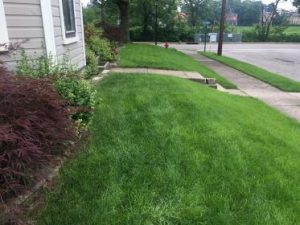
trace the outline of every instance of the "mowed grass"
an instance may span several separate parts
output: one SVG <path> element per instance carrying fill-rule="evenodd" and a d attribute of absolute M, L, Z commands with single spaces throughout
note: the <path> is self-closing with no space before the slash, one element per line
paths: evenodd
<path fill-rule="evenodd" d="M 283 32 L 286 34 L 299 34 L 300 36 L 300 26 L 290 26 Z"/>
<path fill-rule="evenodd" d="M 120 56 L 120 65 L 123 67 L 135 67 L 154 68 L 175 70 L 192 71 L 198 72 L 205 77 L 214 78 L 222 85 L 226 88 L 236 88 L 236 86 L 215 72 L 195 60 L 189 56 L 185 55 L 184 53 L 180 52 L 175 49 L 166 49 L 164 48 L 146 44 L 129 44 L 121 49 Z"/>
<path fill-rule="evenodd" d="M 288 26 L 286 30 L 284 30 L 284 34 L 299 34 L 300 36 L 300 26 Z M 236 28 L 237 32 L 242 33 L 242 32 L 251 30 L 255 27 L 251 26 L 237 26 Z"/>
<path fill-rule="evenodd" d="M 300 92 L 300 82 L 295 81 L 278 74 L 274 73 L 248 63 L 237 60 L 230 57 L 224 56 L 218 56 L 217 54 L 210 52 L 205 52 L 207 53 L 202 52 L 201 54 L 208 57 L 209 58 L 216 60 L 227 65 L 244 73 L 263 81 L 275 87 L 284 91 L 291 92 Z"/>
<path fill-rule="evenodd" d="M 85 151 L 77 154 L 74 159 L 66 163 L 60 174 L 56 189 L 48 195 L 46 207 L 40 216 L 37 224 L 62 225 L 84 225 L 89 224 L 102 225 L 194 225 L 198 224 L 225 225 L 240 225 L 244 224 L 255 225 L 297 224 L 300 219 L 299 191 L 300 181 L 300 124 L 273 110 L 255 99 L 224 94 L 202 85 L 178 78 L 149 75 L 133 74 L 127 75 L 115 74 L 105 78 L 97 87 L 100 103 L 96 108 L 91 130 L 93 136 Z"/>

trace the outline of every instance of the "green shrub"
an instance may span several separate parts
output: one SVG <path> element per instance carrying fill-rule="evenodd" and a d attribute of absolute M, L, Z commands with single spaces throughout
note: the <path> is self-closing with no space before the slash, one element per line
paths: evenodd
<path fill-rule="evenodd" d="M 87 66 L 85 68 L 84 72 L 84 76 L 87 80 L 88 79 L 94 76 L 98 75 L 99 71 L 98 66 L 98 60 L 94 52 L 87 47 L 86 50 L 86 54 Z"/>
<path fill-rule="evenodd" d="M 105 39 L 101 38 L 97 36 L 92 36 L 94 37 L 91 37 L 87 43 L 88 43 L 88 47 L 93 51 L 94 51 L 95 55 L 99 57 L 101 61 L 113 61 L 115 58 L 114 54 L 112 50 L 112 46 L 111 46 L 110 42 Z"/>
<path fill-rule="evenodd" d="M 76 108 L 78 112 L 72 115 L 72 119 L 82 124 L 88 125 L 91 119 L 93 111 L 95 104 L 95 91 L 87 81 L 79 79 L 78 77 L 64 76 L 54 81 L 54 85 L 59 93 L 64 99 L 68 100 L 70 105 Z"/>
<path fill-rule="evenodd" d="M 61 62 L 55 62 L 55 61 L 52 56 L 48 56 L 45 54 L 40 56 L 36 56 L 30 57 L 26 55 L 24 49 L 21 53 L 21 59 L 18 63 L 16 69 L 16 73 L 19 75 L 26 75 L 35 78 L 51 77 L 59 75 L 65 75 L 72 74 L 76 73 L 77 68 L 70 64 L 69 59 L 65 54 Z"/>
<path fill-rule="evenodd" d="M 82 79 L 77 75 L 77 71 L 73 65 L 69 62 L 68 57 L 65 56 L 61 62 L 55 62 L 52 57 L 40 56 L 36 59 L 29 57 L 23 52 L 22 57 L 17 66 L 17 74 L 22 75 L 29 76 L 37 79 L 46 77 L 50 79 L 54 85 L 57 91 L 64 99 L 68 101 L 71 106 L 76 108 L 73 113 L 72 118 L 79 123 L 84 126 L 88 125 L 91 119 L 93 110 L 95 103 L 94 93 L 93 89 L 90 84 L 86 81 Z"/>
<path fill-rule="evenodd" d="M 99 28 L 98 28 L 93 24 L 89 24 L 85 26 L 85 33 L 87 48 L 93 51 L 98 58 L 102 61 L 111 61 L 115 60 L 115 53 L 113 45 L 110 41 L 103 37 L 103 31 Z"/>

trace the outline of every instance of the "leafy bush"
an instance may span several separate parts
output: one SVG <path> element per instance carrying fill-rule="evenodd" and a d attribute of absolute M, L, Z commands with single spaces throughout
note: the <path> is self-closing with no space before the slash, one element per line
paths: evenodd
<path fill-rule="evenodd" d="M 48 162 L 54 155 L 62 153 L 71 141 L 73 141 L 75 136 L 75 130 L 73 124 L 68 115 L 67 102 L 61 98 L 49 80 L 45 78 L 39 79 L 33 79 L 29 77 L 21 76 L 11 76 L 2 68 L 0 68 L 0 198 L 6 198 L 25 189 L 34 179 L 33 174 Z"/>
<path fill-rule="evenodd" d="M 77 109 L 72 118 L 83 125 L 87 126 L 92 116 L 92 110 L 94 106 L 95 102 L 94 97 L 93 90 L 89 83 L 88 83 L 79 77 L 74 67 L 70 63 L 65 56 L 62 62 L 54 63 L 52 57 L 41 56 L 36 59 L 30 58 L 23 54 L 23 56 L 17 67 L 18 68 L 17 73 L 19 75 L 24 75 L 29 76 L 35 78 L 42 78 L 46 77 L 50 79 L 58 92 L 64 99 L 68 101 L 71 106 Z"/>
<path fill-rule="evenodd" d="M 26 75 L 34 78 L 51 77 L 61 75 L 66 75 L 75 73 L 76 69 L 74 66 L 69 63 L 69 58 L 65 55 L 63 58 L 61 62 L 55 62 L 52 56 L 48 56 L 45 54 L 40 56 L 36 56 L 30 57 L 25 54 L 25 51 L 22 51 L 21 56 L 21 60 L 18 62 L 17 67 L 16 73 L 19 75 Z"/>
<path fill-rule="evenodd" d="M 98 28 L 92 23 L 88 23 L 90 24 L 86 24 L 84 28 L 85 36 L 86 41 L 87 41 L 92 37 L 99 36 L 97 37 L 102 37 L 103 35 L 103 30 L 99 28 Z"/>
<path fill-rule="evenodd" d="M 72 118 L 77 121 L 83 124 L 88 125 L 91 119 L 93 111 L 95 104 L 95 92 L 87 81 L 78 79 L 77 77 L 65 76 L 54 81 L 54 85 L 61 96 L 65 99 L 69 101 L 70 106 L 76 108 L 75 113 L 72 114 Z"/>
<path fill-rule="evenodd" d="M 98 66 L 98 60 L 94 52 L 88 48 L 86 48 L 86 54 L 87 66 L 85 68 L 84 72 L 84 76 L 87 80 L 88 79 L 96 75 L 98 75 L 99 71 Z"/>
<path fill-rule="evenodd" d="M 115 58 L 115 56 L 112 50 L 112 48 L 110 42 L 105 39 L 101 38 L 97 36 L 94 36 L 90 38 L 87 43 L 88 43 L 88 47 L 93 51 L 94 51 L 95 55 L 99 57 L 101 61 L 113 61 Z"/>
<path fill-rule="evenodd" d="M 102 36 L 103 33 L 101 29 L 97 28 L 92 24 L 90 24 L 85 27 L 85 33 L 87 48 L 93 51 L 98 58 L 102 61 L 111 61 L 115 60 L 116 55 L 112 44 L 106 39 Z"/>

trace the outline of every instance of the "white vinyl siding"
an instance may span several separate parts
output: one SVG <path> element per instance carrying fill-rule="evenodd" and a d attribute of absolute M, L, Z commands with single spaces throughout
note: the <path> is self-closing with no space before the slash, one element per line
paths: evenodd
<path fill-rule="evenodd" d="M 75 65 L 80 69 L 85 66 L 85 54 L 84 43 L 82 18 L 81 9 L 81 5 L 80 0 L 74 0 L 75 17 L 76 33 L 76 39 L 70 38 L 72 40 L 68 42 L 68 38 L 65 37 L 64 28 L 64 23 L 62 11 L 62 4 L 61 0 L 52 0 L 52 9 L 54 29 L 55 36 L 56 50 L 57 56 L 60 61 L 63 57 L 65 55 L 70 59 L 71 63 Z"/>
<path fill-rule="evenodd" d="M 7 45 L 9 41 L 7 29 L 7 25 L 6 20 L 5 13 L 4 9 L 3 0 L 0 0 L 0 51 L 6 51 L 7 49 Z"/>
<path fill-rule="evenodd" d="M 45 45 L 43 23 L 41 9 L 40 0 L 1 0 L 3 1 L 8 34 L 9 40 L 12 43 L 22 43 L 21 48 L 25 50 L 26 54 L 33 56 L 37 56 L 45 53 L 44 47 Z M 12 54 L 2 55 L 0 57 L 0 61 L 5 62 L 5 65 L 10 69 L 15 69 L 16 61 L 20 59 L 20 49 Z"/>
<path fill-rule="evenodd" d="M 25 50 L 26 54 L 32 57 L 36 57 L 49 52 L 53 55 L 57 56 L 58 62 L 62 59 L 64 55 L 68 56 L 71 62 L 80 69 L 85 66 L 85 53 L 83 32 L 81 6 L 80 0 L 74 0 L 76 28 L 76 33 L 77 41 L 72 43 L 66 44 L 64 40 L 64 36 L 62 30 L 62 20 L 60 8 L 60 0 L 0 0 L 3 4 L 4 8 L 4 13 L 0 13 L 5 18 L 8 36 L 4 38 L 9 40 L 10 43 L 21 43 L 20 48 Z M 14 70 L 17 62 L 20 58 L 20 50 L 7 54 L 1 55 L 0 60 L 10 69 Z M 3 32 L 2 23 L 0 32 Z M 47 6 L 42 5 L 47 1 Z M 1 17 L 0 24 L 4 21 Z M 52 25 L 46 21 L 52 21 Z M 47 12 L 46 8 L 52 9 Z"/>

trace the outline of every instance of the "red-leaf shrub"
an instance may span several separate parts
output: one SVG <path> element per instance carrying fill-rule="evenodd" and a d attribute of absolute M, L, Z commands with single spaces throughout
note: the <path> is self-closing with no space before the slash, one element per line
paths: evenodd
<path fill-rule="evenodd" d="M 32 79 L 28 77 L 18 76 L 11 76 L 0 66 L 0 198 L 5 199 L 25 189 L 27 185 L 32 182 L 38 170 L 49 163 L 52 156 L 62 153 L 75 137 L 75 131 L 71 119 L 69 119 L 68 112 L 65 101 L 61 98 L 52 85 L 47 79 Z"/>

